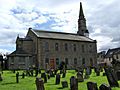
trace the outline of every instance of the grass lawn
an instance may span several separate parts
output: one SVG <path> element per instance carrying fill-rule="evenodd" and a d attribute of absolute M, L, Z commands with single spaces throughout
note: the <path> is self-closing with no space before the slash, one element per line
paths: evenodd
<path fill-rule="evenodd" d="M 2 75 L 3 81 L 0 81 L 0 90 L 36 90 L 36 88 L 35 79 L 37 78 L 33 77 L 25 77 L 23 80 L 21 76 L 19 78 L 19 83 L 16 83 L 16 77 L 15 73 L 14 73 L 10 71 L 4 71 L 4 73 Z M 69 87 L 64 89 L 62 89 L 62 85 L 61 84 L 59 85 L 55 85 L 55 78 L 51 78 L 47 81 L 48 82 L 44 84 L 45 86 L 45 90 L 70 90 L 70 77 L 72 76 L 76 76 L 76 72 L 73 70 L 67 70 L 67 73 L 66 78 L 61 78 L 61 81 L 65 80 L 69 81 L 68 82 Z M 102 72 L 100 76 L 96 76 L 94 72 L 93 72 L 90 77 L 90 78 L 85 80 L 84 82 L 80 82 L 78 86 L 79 90 L 87 90 L 87 85 L 85 84 L 89 81 L 97 82 L 98 87 L 99 86 L 103 83 L 104 83 L 108 84 L 106 76 L 102 76 Z M 115 87 L 117 88 L 112 88 L 112 90 L 120 90 L 120 88 L 119 88 Z M 19 73 L 22 74 L 21 70 Z M 119 83 L 120 85 L 120 80 Z"/>

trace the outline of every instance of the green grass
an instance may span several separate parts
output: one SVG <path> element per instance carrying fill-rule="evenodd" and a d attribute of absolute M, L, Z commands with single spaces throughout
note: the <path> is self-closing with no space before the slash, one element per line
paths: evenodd
<path fill-rule="evenodd" d="M 37 78 L 33 77 L 25 77 L 23 80 L 21 76 L 19 78 L 19 83 L 16 83 L 16 78 L 14 73 L 10 71 L 4 71 L 3 75 L 2 73 L 3 81 L 0 81 L 0 90 L 36 90 L 35 79 Z M 64 89 L 60 89 L 62 88 L 61 82 L 60 85 L 55 85 L 55 78 L 50 78 L 47 83 L 43 84 L 45 85 L 45 90 L 70 90 L 70 77 L 72 76 L 76 76 L 76 72 L 73 70 L 69 70 L 68 69 L 66 78 L 61 78 L 61 81 L 65 80 L 69 81 L 68 82 L 69 87 Z M 84 80 L 84 82 L 80 82 L 78 86 L 79 90 L 87 90 L 87 85 L 85 84 L 89 81 L 97 82 L 98 87 L 103 83 L 104 83 L 108 84 L 106 76 L 102 76 L 102 72 L 100 76 L 96 76 L 94 72 L 93 72 L 90 77 L 89 79 Z M 112 88 L 112 90 L 120 90 L 120 88 L 116 87 L 117 88 Z M 22 74 L 21 70 L 20 73 L 21 74 Z M 120 85 L 120 82 L 119 83 Z"/>

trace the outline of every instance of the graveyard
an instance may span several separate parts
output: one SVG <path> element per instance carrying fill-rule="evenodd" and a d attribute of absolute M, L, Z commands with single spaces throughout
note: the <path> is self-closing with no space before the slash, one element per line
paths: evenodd
<path fill-rule="evenodd" d="M 58 73 L 60 73 L 60 71 L 57 72 L 56 76 L 51 76 L 46 80 L 44 79 L 44 75 L 43 76 L 41 75 L 44 74 L 44 73 L 44 70 L 41 70 L 41 74 L 40 73 L 36 76 L 38 77 L 42 77 L 42 79 L 44 81 L 43 85 L 44 83 L 44 89 L 37 89 L 36 84 L 36 77 L 34 73 L 32 74 L 34 75 L 30 76 L 23 75 L 23 71 L 21 70 L 17 71 L 14 71 L 16 72 L 10 71 L 3 71 L 3 73 L 1 73 L 2 80 L 0 82 L 0 90 L 9 90 L 7 89 L 12 90 L 70 90 L 70 84 L 70 80 L 71 76 L 75 76 L 76 78 L 77 72 L 74 70 L 66 70 L 66 74 L 64 78 L 62 74 L 60 74 L 58 76 L 60 80 L 56 81 L 56 77 Z M 97 83 L 97 85 L 98 89 L 100 85 L 104 83 L 108 85 L 109 85 L 108 81 L 106 76 L 103 75 L 104 71 L 102 73 L 101 71 L 99 75 L 96 74 L 94 70 L 93 69 L 91 74 L 90 74 L 88 78 L 86 78 L 83 80 L 79 82 L 78 83 L 78 89 L 75 90 L 87 90 L 88 90 L 87 87 L 87 82 L 93 82 Z M 63 81 L 67 81 L 68 85 L 67 87 L 66 85 L 64 89 L 62 86 L 62 82 L 65 82 Z M 112 87 L 112 90 L 120 90 L 120 88 L 118 87 Z M 17 74 L 19 74 L 19 77 L 17 77 Z M 117 82 L 120 84 L 120 81 Z M 82 74 L 85 75 L 85 73 Z M 71 89 L 72 90 L 73 90 L 75 89 Z M 96 88 L 95 90 L 97 90 Z M 48 74 L 47 75 L 48 77 Z"/>

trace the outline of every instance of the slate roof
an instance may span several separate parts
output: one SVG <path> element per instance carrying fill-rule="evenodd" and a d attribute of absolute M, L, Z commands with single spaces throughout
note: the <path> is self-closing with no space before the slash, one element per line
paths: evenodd
<path fill-rule="evenodd" d="M 80 41 L 94 42 L 95 42 L 97 41 L 84 36 L 80 36 L 76 34 L 71 33 L 57 32 L 49 31 L 37 30 L 33 30 L 32 28 L 32 31 L 36 36 L 40 38 L 44 38 L 57 39 L 67 40 Z"/>
<path fill-rule="evenodd" d="M 26 37 L 24 38 L 19 38 L 20 41 L 33 41 L 30 37 Z"/>
<path fill-rule="evenodd" d="M 9 55 L 10 56 L 18 55 L 21 56 L 19 55 L 24 56 L 28 55 L 27 56 L 31 54 L 29 54 L 25 51 L 22 49 L 18 49 L 16 50 Z"/>
<path fill-rule="evenodd" d="M 112 55 L 120 53 L 120 46 L 119 48 L 115 48 L 111 49 L 108 50 L 105 56 L 107 58 L 112 57 Z"/>

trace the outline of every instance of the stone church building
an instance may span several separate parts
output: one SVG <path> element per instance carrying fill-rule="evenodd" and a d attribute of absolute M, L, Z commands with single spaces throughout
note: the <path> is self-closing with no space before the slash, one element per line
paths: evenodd
<path fill-rule="evenodd" d="M 89 32 L 87 29 L 86 24 L 86 20 L 83 12 L 82 5 L 80 2 L 80 9 L 78 23 L 78 30 L 76 34 L 70 33 L 61 32 L 47 31 L 37 30 L 30 28 L 29 29 L 27 34 L 25 38 L 21 38 L 18 36 L 16 40 L 16 50 L 9 55 L 9 69 L 27 69 L 30 67 L 37 67 L 42 69 L 51 68 L 58 68 L 59 64 L 63 61 L 67 64 L 67 68 L 70 69 L 81 67 L 94 67 L 97 63 L 97 51 L 96 40 L 89 38 Z"/>

